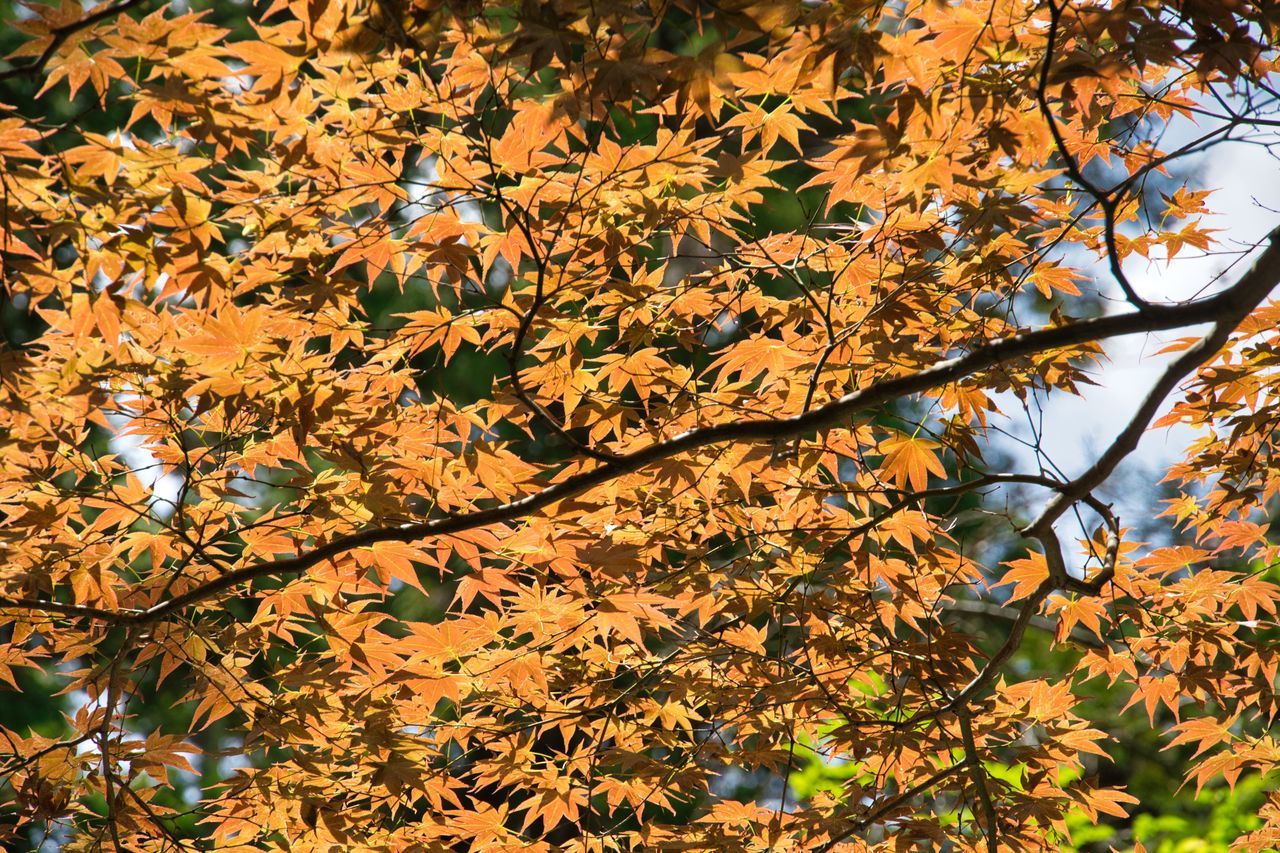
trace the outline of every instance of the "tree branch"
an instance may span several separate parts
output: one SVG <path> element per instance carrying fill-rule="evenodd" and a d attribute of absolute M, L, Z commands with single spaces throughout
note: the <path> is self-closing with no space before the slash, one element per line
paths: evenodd
<path fill-rule="evenodd" d="M 1236 284 L 1210 297 L 1174 305 L 1148 305 L 1139 310 L 1019 334 L 993 342 L 910 375 L 881 380 L 810 411 L 788 418 L 749 419 L 695 429 L 619 457 L 514 501 L 470 513 L 391 527 L 377 527 L 340 537 L 294 557 L 260 561 L 225 574 L 144 610 L 112 612 L 66 604 L 0 598 L 0 608 L 39 610 L 70 616 L 97 618 L 123 624 L 148 624 L 256 578 L 293 576 L 351 550 L 383 542 L 409 542 L 456 533 L 522 518 L 676 455 L 727 442 L 778 442 L 838 426 L 860 411 L 904 397 L 942 387 L 1003 363 L 1051 350 L 1131 334 L 1168 330 L 1212 321 L 1215 331 L 1172 364 L 1129 425 L 1086 474 L 1060 487 L 1039 518 L 1024 530 L 1030 537 L 1048 528 L 1067 508 L 1101 483 L 1134 448 L 1158 407 L 1183 377 L 1215 352 L 1225 342 L 1238 323 L 1280 283 L 1280 232 L 1279 228 L 1268 236 L 1269 244 L 1253 266 Z M 1026 624 L 1015 623 L 1010 640 L 1019 639 Z M 1050 590 L 1032 596 L 1041 600 Z M 970 687 L 980 687 L 981 675 Z"/>
<path fill-rule="evenodd" d="M 0 73 L 0 81 L 26 76 L 33 76 L 40 73 L 67 39 L 79 32 L 136 7 L 143 5 L 149 0 L 121 0 L 121 1 L 94 12 L 71 23 L 52 28 L 43 37 L 52 39 L 38 57 L 32 61 L 24 64 L 18 64 Z"/>

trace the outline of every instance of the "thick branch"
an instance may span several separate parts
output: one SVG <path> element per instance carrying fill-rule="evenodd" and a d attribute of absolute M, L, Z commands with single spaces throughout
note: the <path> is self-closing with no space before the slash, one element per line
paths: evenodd
<path fill-rule="evenodd" d="M 985 831 L 988 853 L 998 853 L 999 843 L 999 819 L 989 787 L 986 770 L 982 763 L 972 729 L 972 723 L 968 709 L 962 709 L 958 716 L 967 763 L 969 767 L 972 781 L 982 808 L 986 824 Z"/>
<path fill-rule="evenodd" d="M 881 380 L 808 412 L 789 418 L 749 419 L 695 429 L 609 461 L 509 503 L 469 513 L 399 526 L 373 528 L 338 538 L 294 557 L 257 562 L 223 575 L 147 609 L 114 613 L 110 619 L 118 623 L 151 623 L 255 578 L 294 576 L 348 551 L 382 542 L 411 542 L 519 519 L 671 457 L 726 442 L 776 442 L 839 426 L 858 412 L 953 383 L 1000 364 L 1047 351 L 1130 334 L 1153 332 L 1210 322 L 1215 323 L 1215 332 L 1179 359 L 1157 385 L 1133 422 L 1089 471 L 1063 487 L 1028 531 L 1055 520 L 1067 507 L 1101 483 L 1135 446 L 1156 408 L 1184 375 L 1219 349 L 1238 323 L 1280 283 L 1280 232 L 1270 234 L 1268 247 L 1239 282 L 1214 296 L 1176 305 L 1149 305 L 1140 310 L 1020 334 L 995 341 L 911 375 Z M 51 603 L 0 599 L 0 607 L 67 613 L 68 606 Z M 80 607 L 74 615 L 102 618 L 99 613 Z"/>

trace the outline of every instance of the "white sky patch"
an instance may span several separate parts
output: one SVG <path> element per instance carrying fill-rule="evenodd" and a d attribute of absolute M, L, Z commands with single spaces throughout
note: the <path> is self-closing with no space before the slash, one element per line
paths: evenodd
<path fill-rule="evenodd" d="M 108 414 L 107 419 L 115 432 L 109 440 L 109 450 L 121 458 L 148 491 L 148 500 L 154 513 L 167 517 L 175 510 L 182 490 L 183 477 L 165 467 L 146 447 L 142 439 L 136 435 L 123 433 L 129 422 L 128 416 L 118 414 Z"/>
<path fill-rule="evenodd" d="M 1280 196 L 1280 162 L 1264 147 L 1243 143 L 1225 143 L 1178 164 L 1179 171 L 1198 167 L 1200 177 L 1190 187 L 1219 187 L 1206 201 L 1213 215 L 1203 218 L 1206 226 L 1218 229 L 1216 254 L 1206 255 L 1188 247 L 1170 262 L 1133 255 L 1125 262 L 1124 271 L 1140 297 L 1155 302 L 1174 302 L 1212 293 L 1235 282 L 1252 265 L 1253 255 L 1242 258 L 1238 252 L 1260 242 L 1280 221 Z M 1099 386 L 1084 386 L 1082 397 L 1058 392 L 1041 399 L 1044 414 L 1035 418 L 1041 433 L 1039 443 L 1045 457 L 1060 467 L 1066 476 L 1077 476 L 1089 467 L 1127 425 L 1174 354 L 1155 354 L 1176 339 L 1206 332 L 1207 325 L 1113 339 L 1103 345 L 1108 358 L 1093 375 Z M 1131 527 L 1138 518 L 1148 522 L 1163 510 L 1156 486 L 1170 463 L 1181 454 L 1196 434 L 1186 426 L 1148 431 L 1137 450 L 1096 493 L 1102 500 L 1113 503 L 1123 526 Z M 996 399 L 1009 421 L 998 425 L 1022 440 L 1033 441 L 1034 434 L 1017 398 L 1007 392 Z M 1016 471 L 1038 471 L 1041 462 L 1031 448 L 1007 439 L 1000 445 L 1014 457 Z M 1105 267 L 1105 261 L 1099 261 L 1097 278 L 1115 313 L 1131 311 Z M 1160 409 L 1161 416 L 1169 410 L 1176 394 Z M 1166 138 L 1166 149 L 1175 149 L 1175 139 Z M 1187 138 L 1204 130 L 1191 127 Z M 1061 534 L 1071 535 L 1064 525 Z"/>

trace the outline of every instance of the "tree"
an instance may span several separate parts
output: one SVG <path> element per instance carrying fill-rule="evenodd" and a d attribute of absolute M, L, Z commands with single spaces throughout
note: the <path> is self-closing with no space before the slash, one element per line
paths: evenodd
<path fill-rule="evenodd" d="M 5 816 L 16 833 L 61 826 L 69 849 L 849 849 L 926 847 L 1060 849 L 1072 815 L 1124 817 L 1133 797 L 1089 774 L 1114 746 L 1087 697 L 1101 682 L 1150 719 L 1168 712 L 1192 784 L 1262 778 L 1275 767 L 1276 587 L 1267 511 L 1280 481 L 1274 450 L 1280 239 L 1185 301 L 1134 287 L 1125 261 L 1227 251 L 1205 222 L 1211 188 L 1164 178 L 1180 160 L 1235 138 L 1268 143 L 1280 8 L 1244 0 L 636 3 L 276 0 L 238 35 L 183 10 L 127 0 L 107 6 L 33 6 L 5 79 L 42 82 L 0 120 L 3 283 L 37 334 L 2 351 L 0 678 L 31 670 L 79 700 L 59 732 L 0 731 Z M 1178 334 L 1164 371 L 1110 444 L 1075 475 L 994 467 L 1000 401 L 1035 402 L 1108 379 L 1104 342 L 1158 332 Z M 1137 542 L 1107 501 L 1108 481 L 1150 427 L 1176 423 L 1200 436 L 1168 474 L 1181 492 L 1168 508 L 1170 545 Z M 1243 849 L 1280 845 L 1280 795 L 1268 793 Z M 735 796 L 729 770 L 779 779 L 777 802 Z M 814 755 L 843 763 L 837 784 L 792 786 Z M 1007 666 L 1035 631 L 1051 645 L 1033 669 Z M 116 127 L 51 109 L 89 97 Z M 1201 134 L 1173 147 L 1161 139 L 1190 120 Z M 225 779 L 208 767 L 230 754 L 244 759 Z M 174 714 L 150 715 L 155 695 L 175 696 Z M 971 517 L 1007 505 L 977 538 Z"/>

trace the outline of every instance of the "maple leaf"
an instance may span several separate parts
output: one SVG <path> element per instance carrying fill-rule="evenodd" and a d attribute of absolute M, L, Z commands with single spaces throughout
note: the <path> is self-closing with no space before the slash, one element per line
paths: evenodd
<path fill-rule="evenodd" d="M 1033 551 L 1029 557 L 1007 562 L 1008 570 L 994 586 L 996 588 L 1009 585 L 1014 586 L 1009 595 L 1009 601 L 1018 601 L 1029 597 L 1037 591 L 1050 576 L 1049 568 L 1043 555 Z"/>
<path fill-rule="evenodd" d="M 921 491 L 927 487 L 929 473 L 941 477 L 946 477 L 946 470 L 936 452 L 940 445 L 930 440 L 912 436 L 903 436 L 885 442 L 880 446 L 885 453 L 884 469 L 898 486 L 909 486 L 912 490 Z"/>
<path fill-rule="evenodd" d="M 1197 744 L 1193 757 L 1198 756 L 1212 748 L 1231 742 L 1232 738 L 1230 730 L 1235 721 L 1234 719 L 1221 720 L 1210 717 L 1202 717 L 1184 721 L 1175 725 L 1173 729 L 1178 734 L 1167 743 L 1166 749 L 1193 742 Z"/>
<path fill-rule="evenodd" d="M 1121 818 L 1128 817 L 1129 812 L 1126 806 L 1139 804 L 1138 799 L 1124 792 L 1112 789 L 1102 788 L 1088 788 L 1081 790 L 1077 789 L 1072 792 L 1083 811 L 1092 819 L 1096 821 L 1099 813 L 1106 814 Z"/>

